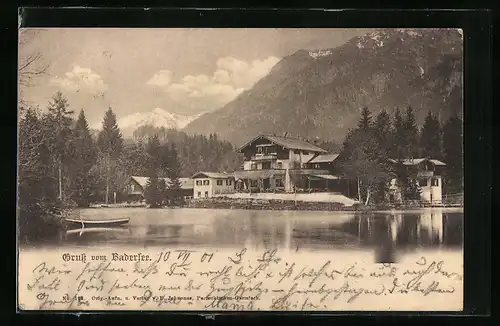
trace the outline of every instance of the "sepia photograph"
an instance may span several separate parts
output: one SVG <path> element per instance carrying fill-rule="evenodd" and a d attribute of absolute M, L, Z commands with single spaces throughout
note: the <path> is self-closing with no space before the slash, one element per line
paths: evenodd
<path fill-rule="evenodd" d="M 134 310 L 309 311 L 460 311 L 463 307 L 463 236 L 464 214 L 463 151 L 463 34 L 461 29 L 402 28 L 397 29 L 311 28 L 23 28 L 19 30 L 18 87 L 18 169 L 17 192 L 18 266 L 18 305 L 20 310 Z"/>

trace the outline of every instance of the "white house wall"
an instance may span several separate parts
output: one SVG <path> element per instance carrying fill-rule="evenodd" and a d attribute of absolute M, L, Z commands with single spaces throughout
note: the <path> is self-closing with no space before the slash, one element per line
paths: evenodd
<path fill-rule="evenodd" d="M 252 161 L 244 161 L 244 165 L 243 169 L 247 171 L 252 169 L 251 164 L 252 166 Z"/>
<path fill-rule="evenodd" d="M 225 194 L 229 194 L 234 193 L 235 189 L 235 183 L 234 179 L 221 179 L 203 178 L 195 179 L 194 182 L 193 198 L 205 198 L 205 192 L 208 192 L 208 198 Z M 217 185 L 217 180 L 222 180 L 222 185 Z M 231 180 L 231 185 L 226 184 L 226 180 Z M 207 185 L 203 185 L 204 180 L 210 183 Z M 196 185 L 197 181 L 201 181 L 202 185 Z M 199 197 L 198 192 L 201 192 Z"/>
<path fill-rule="evenodd" d="M 431 178 L 427 178 L 427 186 L 420 186 L 421 193 L 420 195 L 420 199 L 425 202 L 431 202 L 431 193 L 432 195 L 432 203 L 436 203 L 438 204 L 442 202 L 442 180 L 441 176 L 435 176 Z M 397 196 L 394 198 L 396 201 L 401 199 L 400 194 L 400 189 L 395 178 L 391 180 L 390 190 Z M 436 178 L 438 182 L 437 186 L 432 186 L 431 179 Z"/>
<path fill-rule="evenodd" d="M 310 160 L 317 154 L 313 152 L 308 152 L 307 156 L 303 154 L 303 151 L 299 151 L 299 153 L 297 154 L 293 151 L 295 150 L 290 150 L 289 153 L 289 161 L 290 159 L 289 167 L 292 168 L 293 168 L 293 162 L 298 162 L 301 164 L 301 168 L 304 166 L 302 165 L 306 163 Z"/>
<path fill-rule="evenodd" d="M 432 202 L 435 203 L 441 203 L 442 201 L 442 181 L 441 177 L 438 176 L 436 177 L 438 182 L 437 186 L 432 186 L 431 185 L 430 190 L 432 194 Z"/>
<path fill-rule="evenodd" d="M 235 192 L 235 181 L 232 179 L 215 179 L 213 181 L 213 196 L 218 196 L 226 194 L 231 194 Z M 217 185 L 217 180 L 221 180 L 222 181 L 222 185 Z M 231 182 L 228 186 L 227 182 L 228 180 Z"/>
<path fill-rule="evenodd" d="M 199 178 L 201 179 L 196 178 L 198 179 L 194 179 L 194 183 L 193 198 L 205 198 L 205 192 L 208 192 L 208 197 L 212 197 L 212 187 L 213 179 L 205 178 L 203 179 Z M 209 185 L 203 185 L 203 181 L 209 181 Z M 201 181 L 202 185 L 197 185 L 197 181 Z M 200 192 L 200 195 L 198 195 L 198 192 Z"/>

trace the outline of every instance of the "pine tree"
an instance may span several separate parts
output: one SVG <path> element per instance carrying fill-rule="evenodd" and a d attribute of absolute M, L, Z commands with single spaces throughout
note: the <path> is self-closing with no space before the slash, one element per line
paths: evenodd
<path fill-rule="evenodd" d="M 116 120 L 116 116 L 110 107 L 106 112 L 102 122 L 102 129 L 99 133 L 97 141 L 97 145 L 100 152 L 104 155 L 106 162 L 107 167 L 106 176 L 106 205 L 109 201 L 110 181 L 110 176 L 111 160 L 117 160 L 122 152 L 123 146 L 123 139 Z"/>
<path fill-rule="evenodd" d="M 442 158 L 441 138 L 441 134 L 440 125 L 438 119 L 434 116 L 430 110 L 424 121 L 424 123 L 421 131 L 420 140 L 421 156 L 429 158 L 440 159 Z"/>
<path fill-rule="evenodd" d="M 463 145 L 462 124 L 462 120 L 457 115 L 453 115 L 448 120 L 443 127 L 443 146 L 444 158 L 446 165 L 446 178 L 447 192 L 450 193 L 463 191 Z"/>
<path fill-rule="evenodd" d="M 159 170 L 161 167 L 162 163 L 161 158 L 162 152 L 162 148 L 157 135 L 153 135 L 155 136 L 149 138 L 148 141 L 146 151 L 148 153 L 149 157 L 149 163 L 151 171 L 156 175 L 158 175 Z"/>
<path fill-rule="evenodd" d="M 390 117 L 386 110 L 382 110 L 377 116 L 375 121 L 374 128 L 375 135 L 385 156 L 388 158 L 391 148 L 391 124 Z"/>
<path fill-rule="evenodd" d="M 121 157 L 120 165 L 124 167 L 126 172 L 130 176 L 142 176 L 148 174 L 148 164 L 149 156 L 146 151 L 146 146 L 142 142 L 142 140 L 137 141 L 137 142 L 127 146 L 124 146 L 123 154 Z"/>
<path fill-rule="evenodd" d="M 157 208 L 161 207 L 162 200 L 161 195 L 161 190 L 159 178 L 155 175 L 151 175 L 148 179 L 145 190 L 144 191 L 144 195 L 146 203 L 148 204 L 150 208 Z"/>
<path fill-rule="evenodd" d="M 97 153 L 93 139 L 92 139 L 83 108 L 78 117 L 73 133 L 73 141 L 72 145 L 73 153 L 73 162 L 72 166 L 73 176 L 72 188 L 73 192 L 73 197 L 79 206 L 87 206 L 90 202 L 90 198 L 92 194 L 93 184 L 94 180 L 90 176 L 90 171 L 92 167 L 96 162 L 97 158 Z"/>
<path fill-rule="evenodd" d="M 169 150 L 169 154 L 170 158 L 169 161 L 169 165 L 167 177 L 168 177 L 170 181 L 168 187 L 169 199 L 175 204 L 180 204 L 183 202 L 183 198 L 181 194 L 182 185 L 180 181 L 180 164 L 178 155 L 175 144 L 172 144 Z"/>
<path fill-rule="evenodd" d="M 62 224 L 58 214 L 57 192 L 57 177 L 52 176 L 53 161 L 49 146 L 53 135 L 48 133 L 49 129 L 46 125 L 47 120 L 42 118 L 40 113 L 31 108 L 27 108 L 19 121 L 18 166 L 18 209 L 19 235 L 22 241 L 34 240 L 42 236 L 55 235 Z"/>
<path fill-rule="evenodd" d="M 170 149 L 168 145 L 168 143 L 165 143 L 161 146 L 160 151 L 160 165 L 161 175 L 164 177 L 168 177 L 169 173 L 168 171 L 170 167 L 170 163 L 171 157 Z"/>
<path fill-rule="evenodd" d="M 144 194 L 146 202 L 150 208 L 156 208 L 161 207 L 163 200 L 163 190 L 158 175 L 160 168 L 161 148 L 159 140 L 157 135 L 153 135 L 155 136 L 149 138 L 146 150 L 149 156 L 148 180 Z"/>
<path fill-rule="evenodd" d="M 97 144 L 100 151 L 109 155 L 110 158 L 117 159 L 120 155 L 122 151 L 123 147 L 123 138 L 116 120 L 116 116 L 113 112 L 111 106 L 106 112 L 102 122 L 102 129 L 99 134 Z"/>
<path fill-rule="evenodd" d="M 367 206 L 371 201 L 379 203 L 383 201 L 390 181 L 392 177 L 392 173 L 388 161 L 387 151 L 379 140 L 383 137 L 389 137 L 389 132 L 390 128 L 388 115 L 383 113 L 377 117 L 378 124 L 372 124 L 369 110 L 365 108 L 361 113 L 361 117 L 358 123 L 358 128 L 349 132 L 344 141 L 342 149 L 339 156 L 339 165 L 341 170 L 344 175 L 351 179 L 356 179 L 358 185 L 357 189 L 359 202 L 363 201 Z"/>
<path fill-rule="evenodd" d="M 367 130 L 371 127 L 372 123 L 371 113 L 369 109 L 367 107 L 363 107 L 365 108 L 362 108 L 361 117 L 359 121 L 358 122 L 358 129 Z"/>
<path fill-rule="evenodd" d="M 364 202 L 366 206 L 374 199 L 379 202 L 383 200 L 387 186 L 392 177 L 392 173 L 385 154 L 378 141 L 374 135 L 373 131 L 366 131 L 362 129 L 351 131 L 344 142 L 343 147 L 339 155 L 340 161 L 340 168 L 343 174 L 347 177 L 357 179 L 358 185 L 358 194 L 359 200 Z"/>
<path fill-rule="evenodd" d="M 400 111 L 397 107 L 394 114 L 394 119 L 392 131 L 392 149 L 391 153 L 393 158 L 399 160 L 404 159 L 406 155 L 405 140 L 405 135 L 404 122 Z"/>
<path fill-rule="evenodd" d="M 56 92 L 52 99 L 49 103 L 45 126 L 49 135 L 49 149 L 55 160 L 57 172 L 59 200 L 63 200 L 63 171 L 65 163 L 67 163 L 69 150 L 69 140 L 72 132 L 71 128 L 73 121 L 73 111 L 69 110 L 67 100 L 61 92 Z"/>
<path fill-rule="evenodd" d="M 418 129 L 413 111 L 413 109 L 410 105 L 407 109 L 404 123 L 405 137 L 406 157 L 409 158 L 416 158 L 418 155 L 419 142 L 418 137 Z"/>

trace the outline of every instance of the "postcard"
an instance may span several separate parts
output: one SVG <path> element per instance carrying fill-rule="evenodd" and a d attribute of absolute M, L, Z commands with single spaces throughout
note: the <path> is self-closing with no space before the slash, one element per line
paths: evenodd
<path fill-rule="evenodd" d="M 18 180 L 18 308 L 22 311 L 32 310 L 95 311 L 99 310 L 270 311 L 461 311 L 463 307 L 463 91 L 463 41 L 461 29 L 338 29 L 78 28 L 20 28 L 19 33 Z"/>

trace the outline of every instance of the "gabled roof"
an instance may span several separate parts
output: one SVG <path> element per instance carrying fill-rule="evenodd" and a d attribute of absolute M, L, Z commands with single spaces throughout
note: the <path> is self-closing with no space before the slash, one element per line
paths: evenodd
<path fill-rule="evenodd" d="M 334 154 L 330 153 L 328 154 L 320 154 L 314 157 L 306 163 L 328 163 L 332 162 L 338 158 L 339 154 Z"/>
<path fill-rule="evenodd" d="M 179 178 L 179 180 L 181 184 L 181 188 L 184 189 L 192 189 L 194 185 L 193 179 L 189 178 Z M 146 186 L 149 178 L 148 177 L 136 176 L 132 176 L 131 179 L 135 181 L 138 185 L 139 184 L 144 190 Z M 158 179 L 163 179 L 167 185 L 171 182 L 169 178 L 160 178 Z"/>
<path fill-rule="evenodd" d="M 197 172 L 191 177 L 192 179 L 199 178 L 206 178 L 221 179 L 231 178 L 235 177 L 231 174 L 226 173 L 206 172 Z"/>
<path fill-rule="evenodd" d="M 241 150 L 251 144 L 256 140 L 262 137 L 274 143 L 282 146 L 289 149 L 295 149 L 314 152 L 326 153 L 327 151 L 314 145 L 302 140 L 294 138 L 287 137 L 283 137 L 260 134 L 239 148 L 238 151 L 241 152 Z"/>
<path fill-rule="evenodd" d="M 436 159 L 429 159 L 429 161 L 435 165 L 445 166 L 446 165 L 445 163 L 440 161 Z"/>
<path fill-rule="evenodd" d="M 405 159 L 401 160 L 401 162 L 403 165 L 412 166 L 417 165 L 425 161 L 429 161 L 431 163 L 435 165 L 441 166 L 445 166 L 446 164 L 436 159 L 421 158 L 418 158 L 414 159 Z M 388 160 L 392 163 L 397 163 L 400 161 L 395 159 L 394 159 L 390 159 Z"/>

